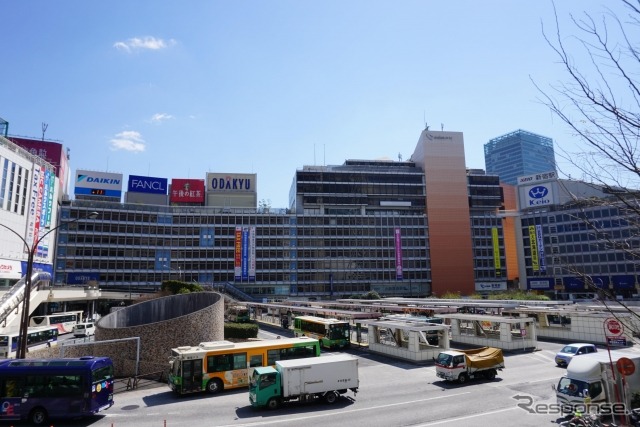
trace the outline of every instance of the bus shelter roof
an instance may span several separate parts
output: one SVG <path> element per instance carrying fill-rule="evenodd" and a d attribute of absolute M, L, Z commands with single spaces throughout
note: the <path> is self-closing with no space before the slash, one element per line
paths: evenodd
<path fill-rule="evenodd" d="M 346 319 L 366 319 L 377 318 L 381 316 L 381 314 L 376 312 L 354 311 L 320 307 L 312 307 L 283 304 L 271 303 L 261 303 L 247 302 L 246 305 L 253 307 L 267 308 L 290 311 L 296 314 L 317 315 L 334 317 Z"/>

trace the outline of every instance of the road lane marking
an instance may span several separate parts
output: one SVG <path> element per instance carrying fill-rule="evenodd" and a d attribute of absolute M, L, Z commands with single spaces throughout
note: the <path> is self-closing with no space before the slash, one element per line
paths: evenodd
<path fill-rule="evenodd" d="M 472 418 L 476 418 L 487 415 L 491 415 L 503 412 L 510 411 L 514 409 L 521 409 L 516 406 L 514 407 L 507 408 L 486 412 L 473 414 L 461 417 L 453 418 L 431 422 L 424 424 L 418 424 L 413 427 L 424 427 L 431 426 L 448 423 L 455 422 Z"/>
<path fill-rule="evenodd" d="M 373 409 L 380 409 L 425 402 L 441 399 L 448 398 L 470 394 L 471 392 L 460 393 L 447 395 L 410 401 L 394 403 L 390 404 L 356 409 L 342 411 L 308 416 L 302 417 L 263 421 L 252 422 L 243 424 L 232 424 L 218 427 L 235 427 L 278 424 L 281 424 L 293 422 L 298 422 L 314 418 L 334 416 L 342 416 L 349 413 L 355 413 L 365 411 L 370 411 Z"/>

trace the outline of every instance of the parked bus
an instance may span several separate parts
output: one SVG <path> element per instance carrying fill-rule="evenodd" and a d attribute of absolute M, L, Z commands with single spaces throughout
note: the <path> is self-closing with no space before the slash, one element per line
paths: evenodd
<path fill-rule="evenodd" d="M 78 358 L 38 359 L 25 359 L 0 361 L 0 421 L 19 420 L 27 420 L 36 425 L 45 425 L 49 419 L 74 418 L 92 415 L 113 406 L 114 378 L 112 360 L 107 357 L 86 356 Z"/>
<path fill-rule="evenodd" d="M 227 310 L 227 320 L 231 322 L 241 323 L 245 323 L 250 322 L 250 312 L 248 307 L 243 305 L 230 305 Z"/>
<path fill-rule="evenodd" d="M 204 391 L 214 394 L 226 389 L 247 387 L 255 367 L 275 366 L 275 361 L 320 356 L 320 346 L 318 340 L 304 337 L 302 338 L 288 338 L 234 343 L 227 341 L 205 342 L 196 347 L 187 346 L 171 349 L 170 366 L 168 381 L 169 387 L 177 393 L 182 394 Z"/>
<path fill-rule="evenodd" d="M 342 348 L 350 346 L 350 327 L 349 322 L 331 318 L 324 318 L 312 316 L 299 316 L 294 318 L 294 332 L 296 337 L 303 336 L 314 338 L 319 340 L 322 347 L 329 348 Z"/>
<path fill-rule="evenodd" d="M 71 333 L 75 325 L 82 322 L 83 311 L 78 311 L 62 312 L 39 316 L 31 316 L 29 326 L 57 326 L 60 334 Z"/>
<path fill-rule="evenodd" d="M 30 351 L 57 345 L 59 332 L 57 326 L 49 326 L 47 327 L 40 327 L 28 328 L 27 335 L 27 350 Z M 15 358 L 18 346 L 20 335 L 20 331 L 15 331 L 10 333 L 0 334 L 0 359 Z"/>

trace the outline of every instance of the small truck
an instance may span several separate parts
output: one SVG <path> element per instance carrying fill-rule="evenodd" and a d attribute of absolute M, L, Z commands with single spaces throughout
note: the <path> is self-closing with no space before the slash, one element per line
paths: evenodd
<path fill-rule="evenodd" d="M 489 347 L 476 348 L 478 349 L 452 351 L 442 351 L 435 360 L 436 364 L 436 372 L 437 376 L 449 381 L 457 381 L 460 383 L 465 383 L 471 379 L 478 378 L 494 379 L 497 375 L 497 371 L 504 369 L 504 357 L 501 349 Z"/>
<path fill-rule="evenodd" d="M 251 407 L 275 409 L 285 402 L 293 400 L 304 402 L 321 399 L 330 404 L 335 402 L 338 397 L 350 390 L 356 395 L 359 386 L 358 367 L 358 358 L 350 355 L 343 354 L 290 360 L 276 361 L 275 367 L 259 367 L 254 370 L 249 387 L 250 391 L 249 396 Z"/>

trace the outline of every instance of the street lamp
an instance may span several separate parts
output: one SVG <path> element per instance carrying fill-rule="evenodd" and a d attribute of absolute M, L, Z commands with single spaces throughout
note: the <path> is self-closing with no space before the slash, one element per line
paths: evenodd
<path fill-rule="evenodd" d="M 28 252 L 27 269 L 25 277 L 25 286 L 22 312 L 21 316 L 18 347 L 16 354 L 16 359 L 22 359 L 26 358 L 27 341 L 29 318 L 29 309 L 31 286 L 31 282 L 33 271 L 34 258 L 39 243 L 48 235 L 62 226 L 85 218 L 94 219 L 99 215 L 97 212 L 89 212 L 86 216 L 75 218 L 75 219 L 63 222 L 49 230 L 40 237 L 35 237 L 32 246 L 19 234 L 4 224 L 0 224 L 0 226 L 17 236 L 23 243 Z"/>

